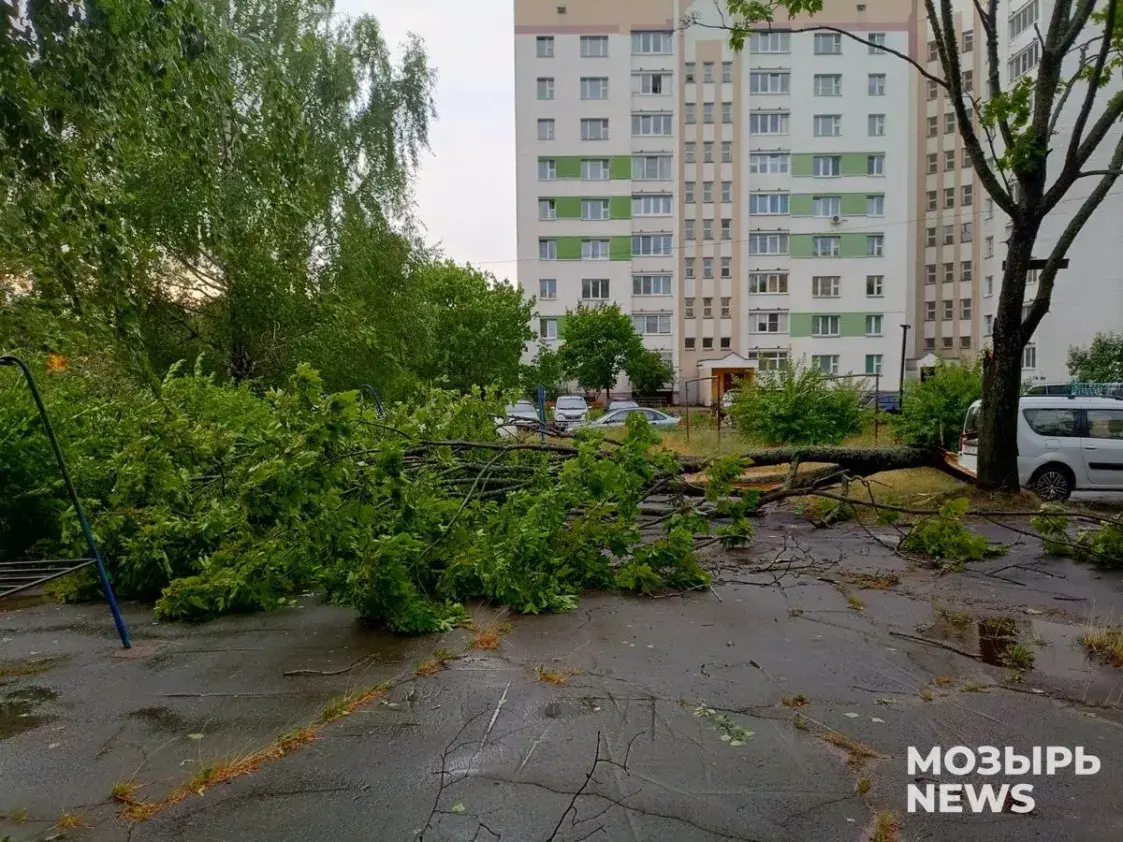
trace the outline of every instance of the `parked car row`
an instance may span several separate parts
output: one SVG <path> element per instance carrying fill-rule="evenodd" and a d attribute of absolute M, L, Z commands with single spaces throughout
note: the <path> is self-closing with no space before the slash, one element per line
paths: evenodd
<path fill-rule="evenodd" d="M 616 400 L 609 402 L 603 415 L 594 420 L 590 420 L 590 408 L 583 395 L 562 395 L 555 401 L 551 418 L 552 426 L 563 431 L 585 427 L 594 428 L 611 428 L 624 426 L 628 417 L 636 413 L 642 414 L 652 426 L 662 429 L 669 429 L 677 426 L 680 418 L 661 411 L 642 407 L 635 400 Z M 505 407 L 505 418 L 496 419 L 496 428 L 500 435 L 507 438 L 518 437 L 539 431 L 541 424 L 536 405 L 526 399 Z"/>

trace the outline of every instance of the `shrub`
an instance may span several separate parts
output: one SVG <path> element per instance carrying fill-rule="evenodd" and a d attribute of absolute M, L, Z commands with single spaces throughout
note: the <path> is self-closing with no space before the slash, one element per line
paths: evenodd
<path fill-rule="evenodd" d="M 1031 518 L 1031 523 L 1042 538 L 1045 551 L 1052 554 L 1068 556 L 1104 569 L 1114 569 L 1123 568 L 1123 526 L 1113 522 L 1104 523 L 1097 527 L 1080 529 L 1074 539 L 1068 535 L 1069 519 L 1056 515 L 1057 508 L 1047 505 L 1042 507 L 1042 513 Z"/>
<path fill-rule="evenodd" d="M 986 537 L 972 531 L 962 524 L 962 518 L 969 507 L 969 501 L 964 497 L 944 503 L 937 515 L 926 518 L 915 525 L 901 543 L 901 549 L 916 552 L 934 559 L 943 570 L 961 570 L 965 561 L 977 561 L 991 556 L 1004 554 L 1007 548 L 989 542 Z"/>
<path fill-rule="evenodd" d="M 982 374 L 981 361 L 971 365 L 949 362 L 938 362 L 933 374 L 923 381 L 915 380 L 906 385 L 900 413 L 895 416 L 893 423 L 894 433 L 904 442 L 915 445 L 944 447 L 957 450 L 965 415 L 971 404 L 982 396 Z"/>
<path fill-rule="evenodd" d="M 750 383 L 744 384 L 736 390 L 729 412 L 738 431 L 747 439 L 760 441 L 770 445 L 829 445 L 838 444 L 863 430 L 867 415 L 862 407 L 860 386 L 851 380 L 832 380 L 817 370 L 801 363 L 786 365 L 775 371 L 762 372 Z"/>

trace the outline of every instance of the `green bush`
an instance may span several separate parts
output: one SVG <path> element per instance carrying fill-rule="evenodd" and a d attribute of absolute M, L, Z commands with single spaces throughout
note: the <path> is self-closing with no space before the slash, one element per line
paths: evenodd
<path fill-rule="evenodd" d="M 1074 539 L 1068 532 L 1070 518 L 1058 516 L 1059 507 L 1044 505 L 1041 514 L 1031 518 L 1031 523 L 1042 538 L 1045 551 L 1052 554 L 1068 556 L 1104 569 L 1123 569 L 1123 526 L 1113 522 L 1106 522 L 1097 527 L 1079 529 Z"/>
<path fill-rule="evenodd" d="M 800 363 L 786 365 L 775 371 L 762 372 L 750 383 L 744 384 L 736 390 L 729 412 L 737 429 L 745 438 L 771 445 L 833 445 L 861 432 L 868 417 L 862 406 L 861 385 L 851 380 L 833 380 L 816 369 Z"/>
<path fill-rule="evenodd" d="M 959 438 L 966 413 L 971 404 L 982 396 L 982 372 L 981 361 L 971 365 L 951 362 L 938 362 L 933 374 L 923 381 L 915 380 L 906 385 L 900 412 L 892 422 L 895 435 L 906 444 L 943 447 L 958 451 Z"/>
<path fill-rule="evenodd" d="M 962 524 L 962 518 L 969 508 L 969 501 L 965 498 L 959 498 L 943 504 L 937 515 L 926 518 L 915 524 L 901 543 L 901 549 L 919 553 L 935 560 L 942 570 L 962 570 L 965 561 L 978 561 L 988 557 L 1005 554 L 1007 547 L 990 543 L 984 536 L 972 531 Z"/>

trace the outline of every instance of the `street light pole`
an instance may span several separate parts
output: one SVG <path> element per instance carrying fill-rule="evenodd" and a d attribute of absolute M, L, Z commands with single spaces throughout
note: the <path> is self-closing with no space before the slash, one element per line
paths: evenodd
<path fill-rule="evenodd" d="M 898 409 L 903 402 L 903 396 L 906 365 L 907 343 L 907 337 L 909 328 L 909 324 L 901 324 L 902 334 L 900 368 Z"/>

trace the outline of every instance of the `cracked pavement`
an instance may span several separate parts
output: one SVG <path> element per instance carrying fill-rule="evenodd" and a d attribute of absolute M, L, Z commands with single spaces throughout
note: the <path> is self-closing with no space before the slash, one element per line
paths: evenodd
<path fill-rule="evenodd" d="M 1123 607 L 1123 576 L 1044 556 L 1034 540 L 987 525 L 995 539 L 1019 542 L 1008 555 L 944 577 L 910 563 L 862 527 L 848 524 L 820 531 L 786 513 L 760 518 L 757 540 L 748 550 L 708 554 L 714 588 L 654 599 L 591 593 L 568 615 L 513 617 L 497 651 L 471 650 L 469 631 L 405 640 L 363 628 L 346 612 L 309 599 L 272 615 L 229 618 L 196 627 L 156 624 L 141 606 L 127 608 L 137 647 L 120 653 L 106 607 L 31 604 L 0 612 L 0 664 L 55 657 L 40 674 L 0 679 L 0 815 L 0 839 L 181 840 L 460 840 L 530 842 L 597 840 L 859 840 L 869 838 L 876 810 L 896 812 L 902 840 L 1116 840 L 1123 837 L 1123 816 L 1114 805 L 1123 757 L 1119 710 L 1123 672 L 1086 661 L 1077 641 L 1090 616 L 1117 617 Z M 926 750 L 934 745 L 1084 746 L 1103 761 L 1099 775 L 1035 778 L 1033 814 L 925 815 L 905 812 L 907 746 Z M 332 697 L 395 679 L 389 695 L 319 729 L 316 740 L 251 773 L 185 798 L 135 825 L 124 824 L 109 797 L 115 783 L 134 781 L 138 799 L 158 801 L 201 769 L 260 748 L 285 731 L 315 722 Z M 1017 682 L 984 660 L 974 619 L 1009 616 L 1037 661 Z M 433 676 L 414 677 L 413 668 L 440 648 L 458 656 Z M 949 627 L 946 609 L 975 615 L 964 628 Z M 867 587 L 873 573 L 900 580 L 887 590 Z M 61 832 L 52 826 L 67 811 L 83 826 Z M 740 745 L 728 728 L 745 728 L 753 734 Z M 335 675 L 284 675 L 295 670 L 342 671 Z M 480 623 L 494 618 L 487 606 L 473 606 Z"/>

